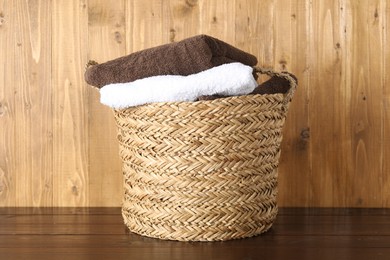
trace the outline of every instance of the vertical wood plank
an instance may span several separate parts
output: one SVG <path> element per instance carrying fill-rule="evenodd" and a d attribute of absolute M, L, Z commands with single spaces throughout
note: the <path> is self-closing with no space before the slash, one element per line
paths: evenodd
<path fill-rule="evenodd" d="M 232 29 L 235 28 L 236 20 L 232 18 L 236 17 L 235 10 L 236 0 L 229 1 L 219 0 L 214 1 L 199 1 L 200 25 L 200 29 L 199 33 L 206 34 L 217 38 L 230 44 L 235 45 L 235 33 L 236 31 Z"/>
<path fill-rule="evenodd" d="M 8 2 L 4 0 L 0 0 L 0 61 L 0 92 L 0 161 L 0 206 L 16 206 L 15 179 L 15 148 L 13 144 L 14 140 L 14 127 L 15 123 L 14 112 L 14 84 L 10 84 L 14 78 L 13 71 L 15 66 L 14 63 L 14 52 L 18 47 L 16 41 L 15 34 L 11 32 L 17 29 L 16 20 L 16 9 L 11 7 L 12 5 Z"/>
<path fill-rule="evenodd" d="M 89 181 L 89 206 L 120 206 L 122 199 L 122 190 L 123 186 L 122 179 L 121 163 L 119 155 L 117 136 L 117 130 L 113 114 L 111 109 L 99 103 L 100 94 L 97 90 L 88 87 L 89 107 L 88 106 L 89 116 L 89 157 L 90 163 L 89 172 L 90 176 Z M 125 55 L 125 1 L 88 0 L 88 12 L 89 58 L 100 62 L 104 62 Z"/>
<path fill-rule="evenodd" d="M 292 43 L 292 37 L 293 35 L 292 26 L 296 19 L 296 15 L 292 9 L 292 5 L 290 1 L 277 1 L 274 7 L 274 22 L 273 20 L 274 28 L 274 36 L 272 42 L 274 46 L 274 60 L 273 67 L 277 70 L 281 71 L 286 70 L 291 70 L 291 61 Z"/>
<path fill-rule="evenodd" d="M 26 167 L 20 170 L 21 176 L 27 177 L 27 179 L 18 178 L 17 193 L 22 195 L 27 182 L 31 185 L 31 193 L 27 195 L 31 202 L 26 202 L 26 198 L 18 198 L 17 202 L 18 206 L 52 206 L 52 138 L 52 105 L 51 101 L 52 89 L 49 87 L 42 88 L 42 86 L 51 86 L 51 18 L 50 14 L 51 10 L 51 5 L 42 0 L 22 1 L 25 6 L 21 17 L 27 18 L 23 22 L 23 27 L 29 30 L 25 32 L 23 39 L 27 45 L 24 50 L 28 53 L 28 59 L 21 69 L 26 72 L 24 85 L 18 92 L 23 98 L 23 102 L 15 102 L 19 106 L 21 119 L 15 119 L 21 124 L 16 126 L 17 132 L 15 133 L 19 138 L 24 135 L 22 143 L 25 155 L 17 161 L 26 161 Z M 15 169 L 19 174 L 19 168 Z M 29 171 L 31 175 L 25 174 Z M 27 121 L 29 125 L 24 125 Z"/>
<path fill-rule="evenodd" d="M 126 49 L 128 53 L 139 51 L 148 48 L 175 41 L 175 30 L 170 27 L 170 20 L 171 16 L 168 2 L 164 0 L 158 1 L 131 1 L 126 4 L 126 23 Z"/>
<path fill-rule="evenodd" d="M 51 82 L 50 75 L 51 60 L 50 53 L 51 46 L 50 35 L 51 31 L 50 22 L 50 5 L 38 0 L 28 1 L 29 2 L 19 0 L 12 3 L 12 12 L 9 17 L 12 22 L 9 33 L 10 40 L 7 45 L 7 51 L 11 54 L 5 59 L 7 63 L 6 68 L 7 80 L 3 87 L 13 89 L 13 94 L 7 91 L 9 95 L 13 95 L 13 105 L 5 104 L 3 108 L 4 113 L 12 113 L 14 123 L 13 127 L 12 136 L 8 135 L 8 139 L 5 143 L 11 153 L 4 156 L 14 167 L 7 169 L 9 178 L 13 179 L 15 206 L 52 206 L 52 140 L 51 136 L 52 128 L 51 90 L 49 86 Z M 5 171 L 1 170 L 0 174 L 4 187 L 9 186 L 5 177 Z"/>
<path fill-rule="evenodd" d="M 258 58 L 258 66 L 265 67 L 272 67 L 274 59 L 274 45 L 273 41 L 274 33 L 274 16 L 275 0 L 256 1 L 250 0 L 236 0 L 235 31 L 235 46 L 243 50 L 253 54 Z"/>
<path fill-rule="evenodd" d="M 381 166 L 382 150 L 382 109 L 380 100 L 383 94 L 381 73 L 383 70 L 382 47 L 382 22 L 379 18 L 379 0 L 375 1 L 361 0 L 363 1 L 349 1 L 350 8 L 351 34 L 350 46 L 347 47 L 351 50 L 350 57 L 350 63 L 347 81 L 347 86 L 351 87 L 351 99 L 350 106 L 351 110 L 349 116 L 351 124 L 350 125 L 352 153 L 352 166 L 347 175 L 348 186 L 346 192 L 348 206 L 363 207 L 378 206 L 382 204 L 382 170 Z"/>
<path fill-rule="evenodd" d="M 349 105 L 349 100 L 341 76 L 343 73 L 343 52 L 347 47 L 344 42 L 343 31 L 341 20 L 341 8 L 338 1 L 319 1 L 313 3 L 312 9 L 313 19 L 313 32 L 311 44 L 311 55 L 313 72 L 310 76 L 310 97 L 309 114 L 311 146 L 311 162 L 312 168 L 311 177 L 311 191 L 312 197 L 309 206 L 323 206 L 327 207 L 336 206 L 345 206 L 346 200 L 344 193 L 346 185 L 346 175 L 344 171 L 348 164 L 349 155 L 348 136 L 342 129 L 349 124 L 346 110 Z"/>
<path fill-rule="evenodd" d="M 178 41 L 202 33 L 201 27 L 200 14 L 200 5 L 204 2 L 213 2 L 211 1 L 187 0 L 166 0 L 164 3 L 169 6 L 170 14 L 170 41 Z"/>
<path fill-rule="evenodd" d="M 383 20 L 383 30 L 384 34 L 382 40 L 383 51 L 382 60 L 384 65 L 383 74 L 382 79 L 383 77 L 383 127 L 382 125 L 383 133 L 383 139 L 382 143 L 383 147 L 383 155 L 382 160 L 383 170 L 382 168 L 383 182 L 382 197 L 383 201 L 382 203 L 382 207 L 390 208 L 390 143 L 390 47 L 387 41 L 390 40 L 390 0 L 384 1 L 386 2 L 381 2 L 382 8 L 381 7 L 382 12 L 381 16 Z"/>
<path fill-rule="evenodd" d="M 89 192 L 88 185 L 89 181 L 88 168 L 89 161 L 88 154 L 88 120 L 87 87 L 83 80 L 84 65 L 87 61 L 87 53 L 88 35 L 87 6 L 86 1 L 71 1 L 60 0 L 52 2 L 52 67 L 53 77 L 52 81 L 53 93 L 53 160 L 54 172 L 53 181 L 55 190 L 53 197 L 56 206 L 88 206 L 88 198 Z"/>
<path fill-rule="evenodd" d="M 297 206 L 301 207 L 308 206 L 311 195 L 311 189 L 308 177 L 311 171 L 310 152 L 310 139 L 309 110 L 308 106 L 309 102 L 309 76 L 311 71 L 310 64 L 310 52 L 309 48 L 310 38 L 310 27 L 307 25 L 310 23 L 311 7 L 309 1 L 296 1 L 292 3 L 289 1 L 278 1 L 274 10 L 274 27 L 275 35 L 273 39 L 269 44 L 274 46 L 274 68 L 281 71 L 286 70 L 294 74 L 298 79 L 298 87 L 290 107 L 290 112 L 287 117 L 283 133 L 283 140 L 281 150 L 281 155 L 279 169 L 279 184 L 278 202 L 280 206 Z"/>

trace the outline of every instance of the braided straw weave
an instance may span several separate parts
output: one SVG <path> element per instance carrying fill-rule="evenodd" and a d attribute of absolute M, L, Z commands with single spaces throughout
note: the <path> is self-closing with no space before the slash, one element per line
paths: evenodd
<path fill-rule="evenodd" d="M 296 87 L 295 81 L 287 74 L 255 68 L 256 72 L 271 75 L 275 75 L 288 79 L 291 85 L 290 91 L 286 94 L 238 96 L 206 101 L 156 103 L 114 111 L 118 127 L 118 137 L 125 181 L 125 191 L 122 209 L 123 220 L 130 230 L 141 235 L 163 239 L 187 241 L 210 241 L 235 239 L 253 236 L 269 230 L 277 214 L 277 171 L 282 135 L 282 129 L 289 103 Z"/>

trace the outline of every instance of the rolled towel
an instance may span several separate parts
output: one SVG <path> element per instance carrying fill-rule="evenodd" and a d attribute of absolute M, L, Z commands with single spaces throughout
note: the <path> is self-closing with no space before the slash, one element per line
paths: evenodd
<path fill-rule="evenodd" d="M 257 85 L 257 83 L 252 74 L 253 68 L 240 63 L 231 63 L 222 65 L 194 74 L 188 76 L 170 75 L 163 75 L 150 77 L 127 83 L 117 83 L 106 85 L 100 89 L 101 103 L 115 109 L 120 109 L 156 102 L 194 101 L 200 96 L 205 95 L 213 95 L 217 94 L 226 96 L 239 95 L 243 95 L 252 92 Z"/>
<path fill-rule="evenodd" d="M 187 75 L 194 74 L 213 67 L 228 63 L 239 62 L 249 66 L 253 66 L 257 64 L 257 58 L 250 54 L 240 50 L 222 41 L 207 35 L 199 35 L 177 42 L 163 45 L 141 51 L 100 64 L 94 63 L 89 63 L 84 75 L 87 83 L 98 88 L 113 83 L 125 83 L 148 77 L 160 75 Z"/>

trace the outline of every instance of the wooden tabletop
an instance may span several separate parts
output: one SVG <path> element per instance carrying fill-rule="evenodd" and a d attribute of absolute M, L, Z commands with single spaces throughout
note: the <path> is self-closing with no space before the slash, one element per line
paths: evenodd
<path fill-rule="evenodd" d="M 130 233 L 124 225 L 121 215 L 120 208 L 0 208 L 0 259 L 131 259 L 248 259 L 316 259 L 355 259 L 390 259 L 390 209 L 324 209 L 282 208 L 272 229 L 263 235 L 251 238 L 222 242 L 186 242 L 166 241 L 144 237 Z"/>

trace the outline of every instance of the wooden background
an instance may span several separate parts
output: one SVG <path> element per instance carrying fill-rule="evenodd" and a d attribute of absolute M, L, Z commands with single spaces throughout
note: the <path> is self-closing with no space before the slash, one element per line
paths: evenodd
<path fill-rule="evenodd" d="M 122 180 L 115 125 L 111 111 L 99 103 L 97 92 L 83 82 L 84 65 L 89 58 L 102 62 L 145 48 L 183 39 L 201 33 L 212 35 L 254 54 L 259 58 L 259 65 L 292 72 L 299 78 L 299 88 L 293 101 L 285 128 L 279 176 L 279 206 L 390 207 L 390 38 L 390 0 L 198 0 L 153 0 L 149 1 L 99 0 L 0 0 L 0 206 L 119 206 L 121 202 Z"/>

